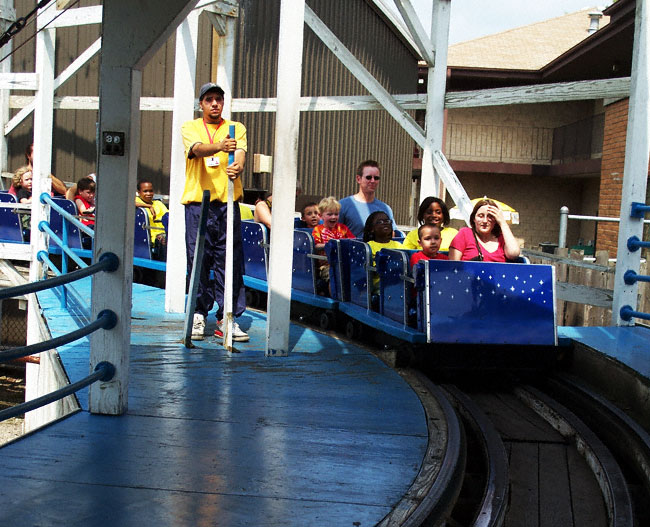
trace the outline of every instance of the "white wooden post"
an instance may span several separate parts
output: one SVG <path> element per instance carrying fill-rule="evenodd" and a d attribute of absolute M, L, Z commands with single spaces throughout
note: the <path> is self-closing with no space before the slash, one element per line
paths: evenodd
<path fill-rule="evenodd" d="M 629 270 L 638 273 L 640 266 L 640 250 L 631 253 L 627 247 L 627 240 L 634 235 L 642 240 L 643 228 L 643 218 L 630 218 L 632 201 L 645 203 L 648 172 L 648 163 L 650 155 L 650 57 L 648 48 L 650 25 L 649 9 L 647 0 L 637 0 L 636 4 L 634 44 L 632 62 L 632 69 L 623 181 L 614 293 L 612 309 L 612 324 L 620 326 L 634 325 L 635 320 L 625 321 L 620 316 L 621 306 L 628 305 L 637 310 L 637 284 L 629 285 L 624 282 L 624 273 Z"/>
<path fill-rule="evenodd" d="M 182 0 L 166 0 L 164 10 L 143 10 L 139 3 L 128 0 L 112 0 L 103 4 L 103 42 L 100 72 L 100 96 L 98 184 L 94 255 L 96 262 L 103 253 L 112 252 L 118 256 L 120 265 L 117 271 L 110 273 L 99 273 L 93 277 L 92 298 L 92 317 L 96 318 L 101 311 L 108 309 L 117 314 L 117 324 L 112 330 L 99 330 L 91 335 L 90 371 L 102 360 L 114 364 L 116 372 L 110 381 L 91 384 L 89 391 L 89 408 L 92 413 L 121 414 L 127 410 L 129 370 L 134 222 L 134 201 L 140 138 L 140 98 L 143 67 L 156 50 L 186 17 L 195 4 Z M 120 217 L 123 221 L 110 221 Z"/>
<path fill-rule="evenodd" d="M 176 30 L 176 42 L 173 109 L 169 211 L 170 216 L 168 238 L 165 306 L 166 312 L 181 313 L 185 312 L 185 296 L 187 269 L 185 242 L 185 217 L 184 206 L 180 203 L 185 181 L 185 153 L 180 131 L 183 123 L 193 118 L 195 106 L 196 79 L 196 67 L 199 11 L 193 10 Z"/>
<path fill-rule="evenodd" d="M 295 199 L 300 111 L 300 98 L 305 4 L 305 0 L 282 0 L 281 4 L 279 37 L 277 89 L 278 109 L 276 116 L 274 164 L 272 221 L 268 291 L 266 345 L 266 356 L 287 356 L 289 349 L 289 326 L 291 286 L 293 254 L 293 213 L 295 209 Z"/>
<path fill-rule="evenodd" d="M 8 148 L 4 128 L 9 119 L 9 102 L 10 90 L 6 89 L 0 89 L 0 122 L 2 126 L 2 133 L 0 135 L 0 173 L 8 171 Z M 15 10 L 13 4 L 13 0 L 0 0 L 0 32 L 4 33 L 15 20 Z M 11 72 L 11 58 L 7 58 L 11 53 L 13 48 L 11 40 L 4 47 L 0 48 L 0 74 Z"/>
<path fill-rule="evenodd" d="M 435 65 L 430 65 L 428 69 L 426 119 L 425 126 L 426 140 L 423 152 L 419 204 L 428 196 L 438 196 L 440 192 L 440 175 L 434 170 L 432 154 L 436 149 L 442 151 L 443 147 L 444 119 L 445 113 L 444 104 L 446 84 L 448 39 L 451 4 L 450 0 L 434 0 L 433 4 L 431 33 L 435 54 Z"/>

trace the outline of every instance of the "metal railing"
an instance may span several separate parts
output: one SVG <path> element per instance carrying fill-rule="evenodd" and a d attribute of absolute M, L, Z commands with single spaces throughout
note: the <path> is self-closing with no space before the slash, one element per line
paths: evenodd
<path fill-rule="evenodd" d="M 114 253 L 106 253 L 100 257 L 98 262 L 73 272 L 57 276 L 53 278 L 0 290 L 0 300 L 63 286 L 74 281 L 93 275 L 99 272 L 115 272 L 119 266 L 119 259 Z M 88 335 L 100 329 L 111 330 L 117 325 L 118 317 L 114 312 L 109 310 L 99 312 L 97 319 L 89 324 L 67 334 L 45 341 L 0 352 L 0 363 L 42 352 L 72 342 Z M 93 373 L 74 383 L 38 398 L 26 402 L 0 412 L 0 422 L 59 400 L 97 381 L 107 382 L 115 376 L 115 366 L 109 362 L 101 361 L 96 366 Z"/>
<path fill-rule="evenodd" d="M 619 223 L 621 218 L 581 215 L 573 215 L 569 214 L 569 207 L 563 206 L 560 210 L 560 222 L 558 244 L 559 248 L 566 248 L 566 237 L 568 222 L 569 219 L 574 220 L 604 222 L 614 222 Z M 646 224 L 650 223 L 650 220 L 643 220 Z"/>

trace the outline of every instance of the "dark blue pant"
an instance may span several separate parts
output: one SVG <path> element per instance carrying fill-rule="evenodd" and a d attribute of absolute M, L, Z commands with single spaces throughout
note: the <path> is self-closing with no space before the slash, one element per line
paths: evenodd
<path fill-rule="evenodd" d="M 218 304 L 217 317 L 218 321 L 223 318 L 223 309 L 226 242 L 226 220 L 227 204 L 216 201 L 212 201 L 209 206 L 203 259 L 197 296 L 195 313 L 199 313 L 205 316 L 213 308 L 215 300 Z M 237 318 L 246 310 L 245 290 L 242 277 L 244 268 L 242 244 L 240 212 L 238 205 L 235 201 L 233 210 L 233 313 Z M 199 224 L 200 208 L 200 203 L 192 203 L 185 206 L 186 247 L 189 277 L 191 272 Z M 214 273 L 214 281 L 210 280 L 209 276 L 211 269 Z"/>

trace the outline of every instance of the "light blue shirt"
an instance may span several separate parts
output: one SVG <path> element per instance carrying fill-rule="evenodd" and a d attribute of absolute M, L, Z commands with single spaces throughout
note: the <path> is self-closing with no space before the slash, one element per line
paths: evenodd
<path fill-rule="evenodd" d="M 357 238 L 362 238 L 365 223 L 369 215 L 376 211 L 381 211 L 387 214 L 391 221 L 393 226 L 393 230 L 397 229 L 392 210 L 387 204 L 378 199 L 374 199 L 371 203 L 359 202 L 352 196 L 348 196 L 340 200 L 341 209 L 339 215 L 339 222 L 347 226 Z"/>

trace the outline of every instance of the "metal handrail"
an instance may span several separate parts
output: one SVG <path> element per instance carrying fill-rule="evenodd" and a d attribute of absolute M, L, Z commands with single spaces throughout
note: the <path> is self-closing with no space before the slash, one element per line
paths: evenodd
<path fill-rule="evenodd" d="M 98 315 L 96 320 L 71 332 L 49 340 L 0 352 L 0 361 L 7 361 L 35 354 L 64 345 L 79 339 L 88 335 L 99 329 L 111 329 L 115 327 L 118 319 L 116 314 L 110 310 L 103 310 Z"/>
<path fill-rule="evenodd" d="M 102 361 L 96 365 L 93 373 L 78 381 L 48 394 L 4 410 L 0 411 L 0 422 L 36 409 L 61 399 L 76 392 L 85 387 L 97 381 L 108 382 L 114 377 L 116 369 L 112 363 L 106 361 Z"/>
<path fill-rule="evenodd" d="M 83 268 L 88 266 L 88 264 L 82 260 L 79 256 L 75 254 L 66 242 L 57 235 L 54 232 L 47 221 L 44 220 L 40 222 L 38 227 L 41 232 L 44 232 L 49 235 L 50 239 L 55 241 L 56 243 L 61 249 L 65 254 L 75 261 L 79 266 Z M 64 234 L 67 230 L 64 225 Z M 64 235 L 64 238 L 68 237 Z"/>
<path fill-rule="evenodd" d="M 94 238 L 94 230 L 80 222 L 76 217 L 72 215 L 68 212 L 55 203 L 50 195 L 46 193 L 42 193 L 40 196 L 40 200 L 42 204 L 47 204 L 62 215 L 64 219 L 66 219 L 79 228 L 85 233 Z"/>
<path fill-rule="evenodd" d="M 65 275 L 58 276 L 53 278 L 36 282 L 24 284 L 0 290 L 0 300 L 32 293 L 59 286 L 93 275 L 100 271 L 113 272 L 119 268 L 119 258 L 113 253 L 108 252 L 101 255 L 98 262 L 85 268 L 74 271 Z"/>

